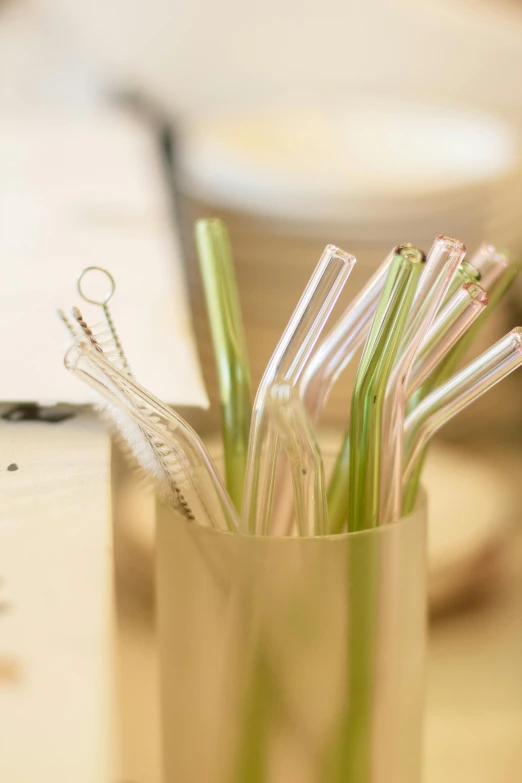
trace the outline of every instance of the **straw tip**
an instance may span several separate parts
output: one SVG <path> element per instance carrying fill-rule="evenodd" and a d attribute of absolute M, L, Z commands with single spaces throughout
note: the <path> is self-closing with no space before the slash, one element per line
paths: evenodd
<path fill-rule="evenodd" d="M 323 255 L 323 257 L 328 256 L 331 258 L 338 258 L 347 264 L 352 265 L 356 263 L 356 258 L 351 254 L 345 251 L 341 248 L 337 246 L 332 244 L 328 244 L 325 248 Z"/>
<path fill-rule="evenodd" d="M 522 327 L 515 327 L 510 333 L 513 339 L 515 345 L 517 349 L 522 351 Z"/>
<path fill-rule="evenodd" d="M 488 305 L 489 298 L 487 293 L 485 289 L 477 283 L 469 282 L 465 283 L 463 287 L 472 301 L 477 302 L 484 305 Z"/>
<path fill-rule="evenodd" d="M 215 217 L 210 218 L 200 218 L 195 223 L 195 232 L 196 236 L 217 231 L 226 231 L 226 224 L 222 219 Z"/>
<path fill-rule="evenodd" d="M 463 242 L 456 238 L 451 237 L 446 235 L 439 235 L 436 239 L 434 244 L 441 244 L 449 250 L 460 253 L 462 255 L 466 253 L 466 247 Z"/>
<path fill-rule="evenodd" d="M 482 242 L 479 248 L 478 252 L 489 256 L 493 256 L 497 254 L 497 249 L 493 244 L 486 240 Z"/>
<path fill-rule="evenodd" d="M 469 278 L 468 282 L 477 283 L 481 282 L 482 275 L 478 268 L 471 263 L 471 262 L 464 259 L 459 266 L 459 270 L 461 273 Z"/>
<path fill-rule="evenodd" d="M 420 264 L 426 262 L 426 257 L 423 251 L 416 247 L 412 245 L 402 245 L 397 247 L 397 253 L 400 257 L 413 263 L 418 263 Z"/>

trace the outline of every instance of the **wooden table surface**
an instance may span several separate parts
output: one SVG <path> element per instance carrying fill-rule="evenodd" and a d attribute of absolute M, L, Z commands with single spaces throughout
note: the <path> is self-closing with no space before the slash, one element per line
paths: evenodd
<path fill-rule="evenodd" d="M 142 541 L 153 534 L 153 506 L 151 496 L 134 485 L 117 457 L 110 465 L 109 440 L 89 416 L 60 424 L 22 423 L 0 425 L 0 619 L 0 724 L 2 728 L 0 780 L 19 783 L 47 780 L 57 783 L 160 783 L 158 696 L 153 611 L 152 565 Z M 432 626 L 428 660 L 425 783 L 512 783 L 520 777 L 522 758 L 522 527 L 515 545 L 511 548 L 502 586 L 489 600 L 459 615 L 441 618 Z M 6 470 L 15 463 L 19 470 Z"/>

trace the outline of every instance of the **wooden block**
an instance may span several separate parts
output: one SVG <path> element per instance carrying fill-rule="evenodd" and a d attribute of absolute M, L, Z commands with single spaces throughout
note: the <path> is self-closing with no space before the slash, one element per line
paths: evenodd
<path fill-rule="evenodd" d="M 89 783 L 113 780 L 115 737 L 112 712 L 112 661 L 113 657 L 112 538 L 110 520 L 109 439 L 101 425 L 92 417 L 83 415 L 59 424 L 36 422 L 0 423 L 0 719 L 1 730 L 0 779 L 12 783 L 32 783 L 39 779 L 56 783 Z"/>

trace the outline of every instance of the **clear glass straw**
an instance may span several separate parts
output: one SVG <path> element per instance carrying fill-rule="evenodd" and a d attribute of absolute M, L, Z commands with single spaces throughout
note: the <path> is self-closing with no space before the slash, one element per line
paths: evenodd
<path fill-rule="evenodd" d="M 394 257 L 359 365 L 352 397 L 350 426 L 334 467 L 328 490 L 328 512 L 330 533 L 340 533 L 347 518 L 349 531 L 370 528 L 377 524 L 379 501 L 381 430 L 384 393 L 401 342 L 422 267 L 422 254 L 414 248 L 401 249 Z M 350 449 L 350 443 L 356 444 L 356 448 Z"/>
<path fill-rule="evenodd" d="M 492 280 L 498 273 L 497 266 L 506 266 L 508 262 L 505 256 L 501 253 L 491 244 L 484 241 L 470 259 L 471 265 L 477 269 L 481 276 L 480 283 L 489 291 Z"/>
<path fill-rule="evenodd" d="M 326 336 L 312 356 L 303 374 L 301 385 L 301 394 L 314 425 L 318 423 L 332 387 L 340 375 L 349 364 L 359 349 L 363 346 L 367 336 L 391 265 L 396 254 L 403 248 L 411 247 L 411 245 L 402 245 L 393 249 L 381 265 L 359 293 L 352 300 L 341 317 Z"/>
<path fill-rule="evenodd" d="M 402 492 L 404 419 L 406 414 L 407 392 L 408 377 L 420 347 L 446 295 L 466 251 L 465 247 L 459 240 L 439 235 L 429 251 L 414 299 L 404 338 L 401 345 L 399 355 L 387 385 L 384 406 L 382 432 L 382 454 L 379 525 L 400 517 L 402 504 Z"/>
<path fill-rule="evenodd" d="M 314 426 L 318 424 L 332 388 L 341 374 L 346 368 L 363 345 L 367 337 L 385 281 L 395 254 L 402 249 L 412 245 L 400 245 L 392 250 L 374 274 L 359 293 L 352 300 L 342 315 L 313 353 L 303 373 L 300 385 L 301 396 Z M 280 480 L 277 492 L 277 500 L 279 532 L 288 535 L 291 531 L 294 518 L 294 493 L 291 482 L 285 478 L 287 467 L 283 462 L 280 472 Z"/>
<path fill-rule="evenodd" d="M 221 403 L 226 485 L 236 509 L 241 510 L 245 474 L 251 411 L 251 389 L 249 363 L 243 324 L 228 234 L 225 224 L 220 219 L 206 219 L 197 221 L 195 232 L 201 275 L 204 289 L 216 363 Z"/>
<path fill-rule="evenodd" d="M 444 357 L 458 341 L 472 324 L 481 314 L 488 303 L 488 296 L 486 292 L 480 285 L 473 283 L 466 283 L 451 299 L 445 307 L 441 310 L 428 332 L 422 344 L 411 372 L 408 377 L 406 397 L 409 398 L 422 384 Z"/>
<path fill-rule="evenodd" d="M 168 472 L 172 463 L 176 466 L 170 477 L 172 485 L 178 487 L 180 492 L 189 494 L 190 506 L 194 508 L 196 522 L 228 531 L 237 530 L 239 520 L 233 505 L 201 440 L 188 424 L 177 414 L 135 381 L 115 368 L 91 345 L 81 341 L 69 349 L 65 357 L 65 367 L 98 392 L 111 405 L 111 413 L 142 466 L 158 479 L 154 454 L 142 454 L 141 430 L 146 432 L 168 462 Z M 138 424 L 138 429 L 131 424 Z M 165 465 L 160 465 L 161 472 Z"/>
<path fill-rule="evenodd" d="M 288 384 L 276 384 L 270 388 L 267 398 L 267 404 L 270 415 L 278 432 L 291 469 L 297 527 L 300 536 L 324 535 L 327 531 L 327 512 L 324 467 L 322 455 L 311 420 L 296 387 Z"/>
<path fill-rule="evenodd" d="M 427 314 L 433 313 L 432 320 L 434 319 L 438 309 L 434 304 L 435 302 L 440 307 L 451 285 L 460 264 L 467 250 L 461 241 L 445 236 L 438 236 L 434 242 L 427 255 L 425 264 L 414 299 L 403 343 L 401 354 L 405 352 L 406 347 L 412 344 L 415 339 L 415 334 L 419 327 L 429 321 Z"/>
<path fill-rule="evenodd" d="M 512 372 L 522 364 L 522 327 L 517 327 L 444 383 L 428 394 L 407 418 L 405 425 L 406 454 L 404 476 L 404 513 L 408 513 L 414 506 L 423 462 L 428 442 L 434 434 L 452 418 Z"/>
<path fill-rule="evenodd" d="M 416 404 L 432 390 L 441 384 L 452 375 L 463 358 L 471 347 L 477 335 L 493 312 L 518 275 L 519 267 L 500 254 L 493 254 L 492 246 L 483 246 L 488 249 L 489 255 L 484 251 L 484 257 L 489 259 L 488 265 L 483 273 L 481 286 L 488 293 L 488 305 L 483 314 L 464 334 L 461 338 L 439 363 L 418 390 L 412 399 L 412 410 Z"/>
<path fill-rule="evenodd" d="M 251 533 L 268 534 L 272 515 L 275 473 L 278 454 L 278 438 L 266 414 L 266 398 L 269 388 L 276 382 L 297 385 L 312 351 L 352 269 L 355 262 L 355 258 L 336 247 L 329 245 L 325 250 L 267 366 L 254 401 L 249 442 L 243 504 L 242 523 L 244 530 Z"/>

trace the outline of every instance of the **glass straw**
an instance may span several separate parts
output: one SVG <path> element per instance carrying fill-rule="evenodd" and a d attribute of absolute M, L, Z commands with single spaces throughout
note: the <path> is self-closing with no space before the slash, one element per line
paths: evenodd
<path fill-rule="evenodd" d="M 266 414 L 266 398 L 269 388 L 276 382 L 297 385 L 302 375 L 304 368 L 341 291 L 353 268 L 355 258 L 336 247 L 329 245 L 325 250 L 268 364 L 258 389 L 254 402 L 249 440 L 243 504 L 242 523 L 245 530 L 251 533 L 268 534 L 272 513 L 275 472 L 278 453 L 278 439 Z"/>
<path fill-rule="evenodd" d="M 350 429 L 346 436 L 335 465 L 328 490 L 328 504 L 329 526 L 331 533 L 340 533 L 348 516 L 348 530 L 360 530 L 372 527 L 378 523 L 381 431 L 384 393 L 404 332 L 422 266 L 422 254 L 414 248 L 406 248 L 395 254 L 387 279 L 378 304 L 377 311 L 359 365 L 352 397 Z M 350 449 L 350 442 L 357 447 Z"/>
<path fill-rule="evenodd" d="M 363 346 L 367 336 L 391 265 L 396 254 L 403 248 L 411 247 L 411 245 L 402 245 L 393 249 L 364 287 L 352 300 L 341 317 L 327 335 L 312 356 L 303 374 L 301 385 L 301 394 L 314 425 L 318 423 L 332 387 L 359 349 Z"/>
<path fill-rule="evenodd" d="M 204 289 L 217 369 L 222 415 L 222 433 L 224 450 L 226 485 L 235 507 L 240 512 L 244 485 L 251 411 L 251 388 L 248 355 L 228 233 L 225 224 L 220 219 L 206 219 L 197 221 L 195 232 L 201 275 Z"/>
<path fill-rule="evenodd" d="M 394 248 L 360 292 L 351 301 L 340 318 L 313 353 L 303 373 L 300 385 L 301 396 L 314 426 L 318 424 L 332 388 L 341 374 L 347 367 L 366 340 L 387 275 L 395 254 L 402 248 L 411 247 L 411 245 L 401 245 Z M 281 520 L 280 532 L 286 535 L 290 533 L 293 524 L 294 496 L 291 483 L 286 480 L 286 465 L 282 464 L 280 472 L 280 479 L 277 496 L 278 520 Z"/>
<path fill-rule="evenodd" d="M 400 352 L 387 386 L 384 405 L 382 432 L 382 459 L 379 525 L 400 517 L 402 504 L 402 470 L 404 426 L 406 411 L 408 377 L 420 347 L 447 293 L 458 267 L 466 252 L 465 246 L 459 241 L 449 237 L 438 236 L 428 254 L 414 299 L 404 338 L 400 347 Z"/>
<path fill-rule="evenodd" d="M 408 398 L 422 385 L 425 380 L 472 324 L 481 314 L 488 303 L 488 295 L 480 285 L 473 283 L 466 283 L 451 299 L 446 306 L 442 309 L 429 330 L 422 344 L 408 379 L 406 397 Z"/>
<path fill-rule="evenodd" d="M 324 467 L 322 455 L 311 420 L 296 387 L 288 384 L 276 384 L 270 388 L 267 400 L 269 413 L 277 429 L 291 469 L 298 532 L 300 536 L 314 536 L 327 534 L 327 512 Z"/>
<path fill-rule="evenodd" d="M 409 513 L 414 507 L 427 444 L 433 435 L 452 418 L 522 364 L 522 327 L 517 327 L 444 383 L 428 394 L 407 418 L 405 426 L 406 455 L 404 475 L 404 502 L 403 513 Z"/>
<path fill-rule="evenodd" d="M 484 241 L 470 259 L 470 263 L 479 271 L 481 278 L 479 282 L 486 288 L 489 281 L 488 279 L 491 274 L 495 274 L 495 270 L 499 263 L 502 265 L 507 263 L 506 257 L 501 253 L 492 245 Z"/>
<path fill-rule="evenodd" d="M 443 303 L 443 307 L 445 307 L 457 292 L 467 283 L 480 283 L 482 278 L 480 271 L 476 267 L 466 260 L 463 260 L 457 269 L 449 288 Z"/>
<path fill-rule="evenodd" d="M 80 342 L 70 348 L 65 357 L 65 367 L 97 391 L 111 405 L 111 413 L 142 466 L 156 477 L 154 455 L 142 453 L 141 430 L 145 431 L 166 458 L 176 463 L 176 473 L 170 477 L 173 484 L 183 491 L 191 491 L 190 505 L 198 510 L 195 516 L 198 523 L 230 531 L 237 530 L 239 520 L 233 505 L 201 440 L 190 426 L 177 414 L 135 381 L 112 366 L 102 355 L 86 342 Z"/>
<path fill-rule="evenodd" d="M 488 306 L 487 313 L 474 327 L 469 329 L 434 370 L 432 376 L 426 379 L 424 383 L 408 401 L 408 412 L 414 409 L 415 405 L 433 388 L 439 385 L 451 375 L 463 356 L 467 351 L 487 318 L 491 315 L 499 300 L 513 281 L 516 274 L 507 258 L 488 243 L 483 243 L 471 258 L 470 266 L 478 272 L 481 280 L 477 280 L 488 294 Z M 467 262 L 463 261 L 461 267 Z"/>
<path fill-rule="evenodd" d="M 438 386 L 446 380 L 455 372 L 456 368 L 471 347 L 478 333 L 482 328 L 518 275 L 519 269 L 518 265 L 508 261 L 506 257 L 497 253 L 493 255 L 491 246 L 483 246 L 489 250 L 489 264 L 483 274 L 481 285 L 486 291 L 488 295 L 488 305 L 483 314 L 464 334 L 457 343 L 437 366 L 412 398 L 411 409 L 434 388 Z M 482 256 L 486 257 L 485 249 Z"/>

